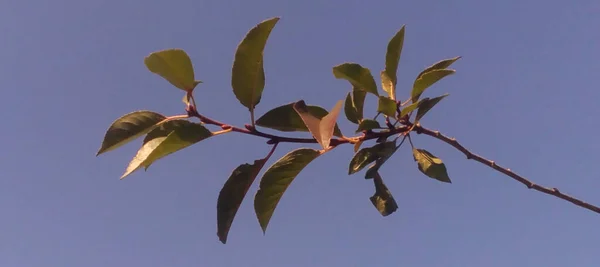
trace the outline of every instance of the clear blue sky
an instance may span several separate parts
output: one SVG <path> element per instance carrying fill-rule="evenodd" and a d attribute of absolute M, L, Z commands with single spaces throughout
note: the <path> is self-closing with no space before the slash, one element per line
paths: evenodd
<path fill-rule="evenodd" d="M 7 0 L 0 10 L 0 106 L 3 116 L 3 137 L 0 141 L 0 267 L 185 266 L 598 266 L 597 252 L 600 247 L 599 215 L 532 190 L 465 157 L 449 146 L 424 136 L 415 136 L 416 145 L 427 149 L 446 161 L 453 184 L 442 184 L 419 173 L 407 146 L 384 167 L 382 174 L 400 208 L 389 217 L 381 217 L 369 201 L 374 186 L 360 175 L 347 176 L 347 165 L 352 156 L 350 146 L 341 147 L 312 163 L 296 178 L 279 205 L 264 237 L 251 206 L 257 183 L 253 186 L 236 217 L 226 246 L 216 237 L 216 200 L 221 187 L 235 166 L 265 156 L 268 148 L 262 139 L 230 134 L 207 140 L 156 163 L 147 172 L 139 171 L 124 180 L 118 179 L 139 146 L 139 141 L 94 158 L 107 126 L 121 115 L 141 108 L 172 115 L 183 113 L 180 91 L 146 69 L 142 59 L 151 52 L 168 48 L 184 48 L 192 57 L 197 77 L 205 82 L 196 89 L 200 112 L 239 126 L 248 122 L 247 110 L 235 99 L 229 82 L 235 48 L 248 30 L 266 17 L 282 16 L 269 40 L 265 54 L 267 85 L 257 113 L 300 99 L 329 108 L 349 90 L 347 82 L 334 79 L 330 67 L 348 61 L 359 62 L 377 74 L 383 67 L 386 43 L 402 24 L 407 24 L 404 52 L 399 67 L 399 95 L 406 97 L 416 73 L 437 60 L 458 56 L 464 57 L 452 66 L 459 72 L 426 91 L 428 96 L 450 93 L 423 122 L 426 127 L 438 129 L 462 142 L 465 146 L 541 184 L 552 186 L 600 205 L 599 142 L 598 72 L 600 68 L 600 2 L 595 0 L 561 1 L 227 1 L 143 1 Z M 298 146 L 287 144 L 279 146 L 275 159 Z M 355 127 L 344 121 L 341 130 L 349 136 Z"/>

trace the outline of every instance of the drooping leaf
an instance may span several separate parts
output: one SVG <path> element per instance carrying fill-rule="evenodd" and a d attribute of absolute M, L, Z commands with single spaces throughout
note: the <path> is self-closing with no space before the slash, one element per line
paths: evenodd
<path fill-rule="evenodd" d="M 210 131 L 200 124 L 191 122 L 184 120 L 173 120 L 165 123 L 165 127 L 158 128 L 147 134 L 151 137 L 145 138 L 144 143 L 130 163 L 125 172 L 120 179 L 122 179 L 137 170 L 143 167 L 146 169 L 154 162 L 164 157 L 212 136 Z"/>
<path fill-rule="evenodd" d="M 378 143 L 371 147 L 360 149 L 353 157 L 350 162 L 348 174 L 351 175 L 361 170 L 369 164 L 384 156 L 388 155 L 391 151 L 395 150 L 395 142 L 391 141 L 387 141 L 382 143 Z"/>
<path fill-rule="evenodd" d="M 263 115 L 256 121 L 256 125 L 285 132 L 291 132 L 298 131 L 307 132 L 309 131 L 302 119 L 293 108 L 294 102 L 274 108 Z M 307 106 L 309 113 L 320 120 L 328 114 L 327 110 L 318 106 Z M 342 133 L 336 123 L 334 130 L 334 136 L 342 137 Z"/>
<path fill-rule="evenodd" d="M 338 101 L 329 113 L 321 119 L 314 116 L 310 113 L 308 108 L 304 101 L 303 100 L 296 102 L 293 106 L 294 110 L 296 111 L 315 139 L 324 149 L 328 148 L 334 129 L 334 125 L 336 125 L 336 121 L 342 106 L 342 100 Z"/>
<path fill-rule="evenodd" d="M 357 89 L 371 93 L 377 96 L 379 96 L 376 83 L 369 69 L 363 67 L 359 64 L 355 63 L 344 63 L 333 67 L 333 73 L 336 79 L 344 79 L 348 81 Z"/>
<path fill-rule="evenodd" d="M 369 179 L 373 178 L 377 176 L 379 170 L 388 159 L 397 151 L 401 144 L 397 146 L 395 146 L 395 141 L 393 147 L 390 146 L 386 147 L 386 149 L 381 152 L 379 157 L 375 160 L 375 163 L 371 165 L 365 174 L 365 179 Z"/>
<path fill-rule="evenodd" d="M 413 103 L 417 102 L 422 93 L 429 87 L 438 81 L 447 76 L 455 73 L 455 70 L 447 69 L 440 69 L 436 70 L 433 70 L 422 75 L 414 81 L 412 92 L 411 90 L 411 98 Z"/>
<path fill-rule="evenodd" d="M 217 234 L 220 241 L 224 244 L 226 243 L 228 234 L 233 221 L 238 210 L 251 185 L 266 162 L 266 159 L 261 159 L 259 160 L 255 160 L 253 164 L 243 164 L 234 169 L 227 181 L 226 181 L 219 194 L 217 205 Z"/>
<path fill-rule="evenodd" d="M 387 188 L 378 172 L 376 173 L 373 180 L 374 181 L 375 191 L 374 195 L 370 197 L 372 203 L 382 216 L 387 216 L 396 211 L 398 207 L 396 202 L 388 188 Z"/>
<path fill-rule="evenodd" d="M 142 110 L 144 111 L 137 111 L 124 115 L 113 122 L 105 134 L 102 144 L 96 155 L 97 156 L 101 154 L 117 148 L 149 132 L 159 123 L 167 119 L 166 117 L 155 112 Z"/>
<path fill-rule="evenodd" d="M 377 111 L 386 115 L 392 117 L 396 114 L 396 102 L 393 100 L 389 98 L 384 96 L 380 96 L 379 98 Z"/>
<path fill-rule="evenodd" d="M 181 49 L 169 49 L 165 50 L 154 52 L 147 56 L 144 60 L 146 67 L 152 72 L 162 77 L 179 89 L 186 91 L 191 91 L 202 81 L 196 81 L 194 75 L 194 71 L 192 63 L 189 57 L 185 51 Z"/>
<path fill-rule="evenodd" d="M 405 31 L 405 25 L 403 25 L 399 31 L 391 38 L 388 44 L 386 53 L 385 68 L 381 73 L 382 85 L 383 89 L 387 92 L 391 99 L 395 100 L 395 87 L 397 83 L 397 72 L 398 66 L 402 51 L 404 39 Z"/>
<path fill-rule="evenodd" d="M 423 149 L 419 149 L 413 148 L 413 155 L 414 159 L 418 164 L 418 169 L 423 173 L 429 177 L 447 183 L 452 183 L 447 173 L 446 167 L 442 160 L 436 157 L 429 152 Z"/>
<path fill-rule="evenodd" d="M 265 85 L 265 76 L 263 64 L 263 52 L 270 34 L 275 25 L 280 19 L 276 17 L 261 22 L 249 31 L 245 37 L 238 46 L 235 55 L 232 71 L 232 78 L 231 83 L 235 95 L 242 105 L 253 111 L 255 106 L 260 102 L 262 93 Z"/>
<path fill-rule="evenodd" d="M 351 122 L 357 124 L 358 124 L 360 120 L 359 115 L 355 107 L 354 106 L 352 96 L 352 92 L 349 92 L 347 95 L 344 106 L 344 110 L 346 118 Z"/>
<path fill-rule="evenodd" d="M 401 111 L 399 118 L 401 118 L 405 116 L 413 111 L 418 108 L 418 107 L 421 103 L 423 100 L 420 101 L 415 103 L 413 103 L 403 108 Z"/>
<path fill-rule="evenodd" d="M 432 65 L 424 69 L 417 77 L 418 78 L 422 76 L 424 74 L 433 70 L 445 69 L 449 67 L 455 62 L 461 58 L 460 56 L 452 58 L 448 59 L 445 59 L 435 63 Z"/>
<path fill-rule="evenodd" d="M 255 197 L 254 203 L 255 211 L 263 232 L 265 232 L 274 211 L 286 190 L 302 169 L 322 153 L 317 150 L 306 148 L 301 148 L 290 152 L 281 158 L 270 167 L 264 174 L 261 180 L 259 189 Z"/>
<path fill-rule="evenodd" d="M 357 133 L 363 131 L 375 129 L 380 129 L 382 128 L 379 123 L 378 121 L 370 119 L 365 119 L 361 121 L 357 130 L 356 131 Z"/>
<path fill-rule="evenodd" d="M 450 94 L 444 94 L 444 95 L 436 97 L 431 99 L 427 98 L 421 100 L 420 103 L 415 120 L 415 123 L 421 119 L 424 115 L 440 101 L 444 98 Z"/>

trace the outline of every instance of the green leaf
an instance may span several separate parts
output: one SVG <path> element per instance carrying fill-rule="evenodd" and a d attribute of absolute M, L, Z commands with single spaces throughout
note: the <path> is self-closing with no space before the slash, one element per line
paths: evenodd
<path fill-rule="evenodd" d="M 144 140 L 144 143 L 130 163 L 125 172 L 120 179 L 122 179 L 142 167 L 146 169 L 154 162 L 164 157 L 212 136 L 210 131 L 200 124 L 191 122 L 184 120 L 175 120 L 167 122 L 161 127 L 150 132 Z"/>
<path fill-rule="evenodd" d="M 403 109 L 402 109 L 399 117 L 401 118 L 405 116 L 413 111 L 418 108 L 418 107 L 421 103 L 421 101 L 418 102 L 410 104 L 412 105 L 407 106 Z"/>
<path fill-rule="evenodd" d="M 369 179 L 374 178 L 378 175 L 378 172 L 381 167 L 393 154 L 397 151 L 401 144 L 399 146 L 395 146 L 395 141 L 393 142 L 394 146 L 393 147 L 389 146 L 381 153 L 380 157 L 378 157 L 373 165 L 369 167 L 365 174 L 365 179 Z"/>
<path fill-rule="evenodd" d="M 245 37 L 238 46 L 235 55 L 232 71 L 232 78 L 231 82 L 234 93 L 239 102 L 253 112 L 255 106 L 260 102 L 262 93 L 265 85 L 265 76 L 263 64 L 263 52 L 270 34 L 275 25 L 280 19 L 276 17 L 261 22 L 249 31 Z"/>
<path fill-rule="evenodd" d="M 447 69 L 441 69 L 437 70 L 433 70 L 424 74 L 415 80 L 411 94 L 412 102 L 417 102 L 422 93 L 429 87 L 438 81 L 447 76 L 455 73 L 455 70 Z"/>
<path fill-rule="evenodd" d="M 296 111 L 303 121 L 317 142 L 321 145 L 324 150 L 329 148 L 330 141 L 333 135 L 334 125 L 336 125 L 336 121 L 342 106 L 342 100 L 338 101 L 329 114 L 328 114 L 321 119 L 317 118 L 310 113 L 308 108 L 304 101 L 303 100 L 296 102 L 293 106 L 294 110 Z"/>
<path fill-rule="evenodd" d="M 151 53 L 151 54 L 144 58 L 144 62 L 146 66 L 151 72 L 161 76 L 173 85 L 178 88 L 185 91 L 191 91 L 202 81 L 196 81 L 194 75 L 194 71 L 192 63 L 189 57 L 185 51 L 181 49 L 169 49 Z"/>
<path fill-rule="evenodd" d="M 396 113 L 396 108 L 397 106 L 395 101 L 389 98 L 384 96 L 380 96 L 379 98 L 377 111 L 393 118 Z"/>
<path fill-rule="evenodd" d="M 228 233 L 237 212 L 250 187 L 267 160 L 265 159 L 261 159 L 259 160 L 255 160 L 253 164 L 244 164 L 240 165 L 233 171 L 221 190 L 219 194 L 217 205 L 217 234 L 221 243 L 226 244 Z"/>
<path fill-rule="evenodd" d="M 357 124 L 363 119 L 363 108 L 366 95 L 366 92 L 359 90 L 352 90 L 347 96 L 345 101 L 344 110 L 346 117 L 350 122 Z"/>
<path fill-rule="evenodd" d="M 285 132 L 289 132 L 300 131 L 307 132 L 309 131 L 302 119 L 293 108 L 295 102 L 274 108 L 263 115 L 256 121 L 256 125 Z M 319 119 L 321 119 L 329 113 L 326 109 L 318 106 L 307 106 L 309 113 Z M 334 136 L 342 137 L 342 133 L 336 123 L 334 130 Z"/>
<path fill-rule="evenodd" d="M 423 149 L 419 149 L 413 148 L 413 155 L 414 159 L 418 164 L 418 169 L 423 173 L 429 177 L 447 183 L 452 183 L 447 173 L 447 170 L 442 160 L 436 157 L 429 152 Z"/>
<path fill-rule="evenodd" d="M 397 82 L 397 72 L 398 66 L 402 51 L 404 39 L 405 31 L 405 25 L 403 25 L 399 31 L 395 34 L 389 42 L 387 47 L 385 65 L 385 69 L 381 73 L 382 84 L 383 90 L 387 92 L 391 99 L 395 100 L 395 89 Z"/>
<path fill-rule="evenodd" d="M 384 183 L 379 173 L 376 173 L 373 180 L 374 181 L 375 191 L 374 195 L 370 197 L 372 203 L 382 216 L 387 216 L 396 211 L 398 207 L 396 202 L 391 193 L 387 187 Z"/>
<path fill-rule="evenodd" d="M 105 134 L 102 144 L 96 155 L 97 156 L 101 154 L 117 148 L 129 142 L 150 131 L 159 123 L 167 119 L 166 117 L 155 112 L 142 110 L 144 111 L 137 111 L 124 115 L 113 122 Z"/>
<path fill-rule="evenodd" d="M 452 58 L 442 60 L 438 62 L 437 62 L 423 70 L 417 77 L 418 78 L 422 76 L 424 74 L 429 72 L 433 70 L 445 69 L 449 67 L 455 62 L 461 58 L 460 56 Z"/>
<path fill-rule="evenodd" d="M 254 204 L 256 214 L 262 230 L 265 232 L 275 209 L 286 190 L 303 168 L 305 168 L 309 163 L 320 155 L 320 151 L 307 148 L 302 148 L 292 151 L 281 158 L 270 167 L 264 174 L 261 180 L 259 189 L 255 197 Z"/>
<path fill-rule="evenodd" d="M 365 119 L 361 121 L 357 130 L 356 129 L 357 134 L 358 132 L 370 130 L 375 129 L 380 129 L 382 128 L 380 125 L 378 121 L 370 119 Z"/>
<path fill-rule="evenodd" d="M 418 109 L 415 121 L 415 123 L 418 121 L 430 110 L 440 101 L 444 98 L 450 94 L 444 94 L 444 95 L 433 98 L 432 99 L 426 98 L 418 102 L 421 102 Z"/>
<path fill-rule="evenodd" d="M 360 149 L 354 156 L 350 161 L 348 174 L 351 175 L 361 170 L 369 164 L 377 160 L 378 159 L 387 155 L 395 149 L 395 142 L 391 141 L 387 141 L 382 143 L 379 143 L 371 147 Z"/>
<path fill-rule="evenodd" d="M 333 67 L 333 73 L 336 79 L 344 79 L 348 81 L 357 89 L 371 93 L 378 96 L 377 86 L 373 77 L 369 69 L 363 67 L 359 64 L 355 63 L 344 63 Z"/>

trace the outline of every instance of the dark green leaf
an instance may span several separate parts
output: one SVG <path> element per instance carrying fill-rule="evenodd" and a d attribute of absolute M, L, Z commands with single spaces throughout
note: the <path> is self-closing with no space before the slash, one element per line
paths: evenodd
<path fill-rule="evenodd" d="M 418 169 L 423 173 L 429 177 L 443 182 L 452 183 L 447 173 L 447 170 L 442 160 L 436 157 L 429 152 L 423 149 L 419 149 L 413 148 L 413 153 L 414 159 L 418 164 Z"/>
<path fill-rule="evenodd" d="M 358 124 L 361 119 L 355 107 L 354 106 L 352 96 L 352 92 L 349 92 L 347 95 L 344 106 L 344 112 L 346 117 L 349 121 L 353 123 Z"/>
<path fill-rule="evenodd" d="M 360 171 L 369 164 L 373 162 L 382 157 L 384 157 L 390 153 L 391 151 L 395 150 L 395 142 L 387 142 L 379 143 L 371 147 L 360 149 L 354 156 L 351 160 L 349 166 L 349 170 L 348 174 L 350 175 Z"/>
<path fill-rule="evenodd" d="M 395 146 L 395 141 L 393 147 L 387 147 L 385 151 L 382 152 L 380 157 L 376 159 L 375 164 L 369 167 L 369 168 L 365 174 L 365 179 L 370 179 L 376 177 L 378 174 L 378 172 L 381 167 L 397 150 L 400 146 Z"/>
<path fill-rule="evenodd" d="M 357 89 L 365 91 L 373 94 L 378 96 L 377 86 L 373 77 L 369 69 L 363 67 L 359 64 L 355 63 L 344 63 L 333 67 L 333 73 L 336 79 L 344 79 L 348 81 Z"/>
<path fill-rule="evenodd" d="M 299 173 L 304 168 L 313 160 L 318 157 L 321 153 L 317 150 L 306 148 L 300 148 L 285 155 L 276 162 L 266 171 L 261 180 L 259 189 L 255 197 L 254 203 L 255 211 L 263 232 L 265 232 L 273 213 L 285 191 Z"/>
<path fill-rule="evenodd" d="M 417 77 L 418 78 L 422 76 L 424 74 L 433 70 L 445 69 L 449 67 L 455 62 L 461 58 L 460 56 L 458 57 L 451 58 L 449 59 L 445 59 L 435 63 L 432 65 L 423 70 Z"/>
<path fill-rule="evenodd" d="M 403 46 L 405 31 L 405 26 L 403 25 L 399 31 L 395 34 L 389 42 L 387 47 L 385 65 L 385 69 L 381 73 L 382 84 L 383 90 L 387 92 L 391 99 L 395 99 L 395 87 L 397 83 L 397 71 L 400 58 Z"/>
<path fill-rule="evenodd" d="M 144 63 L 151 72 L 159 75 L 176 87 L 185 91 L 191 91 L 202 81 L 196 81 L 194 75 L 194 71 L 192 63 L 189 57 L 185 51 L 181 49 L 169 49 L 151 53 L 151 54 L 144 58 Z"/>
<path fill-rule="evenodd" d="M 307 132 L 309 131 L 302 119 L 293 108 L 294 103 L 290 103 L 285 105 L 277 107 L 267 112 L 256 121 L 256 125 L 268 128 L 286 132 L 302 131 Z M 328 111 L 321 107 L 317 106 L 307 106 L 309 113 L 317 118 L 321 119 L 327 115 Z M 338 137 L 342 137 L 342 133 L 336 123 L 334 130 L 334 135 Z"/>
<path fill-rule="evenodd" d="M 399 117 L 401 118 L 410 113 L 416 109 L 417 109 L 421 102 L 420 100 L 419 102 L 413 103 L 410 105 L 403 108 L 405 109 L 402 109 Z"/>
<path fill-rule="evenodd" d="M 239 45 L 236 51 L 232 71 L 232 78 L 231 83 L 235 95 L 242 105 L 253 111 L 255 106 L 260 102 L 262 93 L 265 85 L 265 75 L 263 65 L 263 52 L 270 34 L 275 25 L 280 19 L 276 17 L 263 21 L 250 30 Z"/>
<path fill-rule="evenodd" d="M 374 195 L 370 197 L 372 203 L 382 216 L 387 216 L 396 211 L 398 207 L 396 202 L 391 193 L 385 184 L 384 184 L 382 179 L 378 172 L 375 173 L 374 180 L 375 191 Z"/>
<path fill-rule="evenodd" d="M 363 131 L 375 129 L 380 129 L 382 128 L 379 123 L 378 121 L 370 119 L 365 119 L 361 121 L 357 130 L 356 131 L 357 133 Z"/>
<path fill-rule="evenodd" d="M 421 119 L 424 115 L 440 101 L 444 98 L 450 94 L 444 94 L 444 95 L 430 99 L 426 98 L 418 102 L 421 102 L 418 109 L 415 121 L 415 123 Z"/>
<path fill-rule="evenodd" d="M 129 142 L 150 131 L 159 123 L 167 119 L 165 116 L 151 111 L 137 111 L 124 115 L 113 122 L 105 134 L 101 147 L 97 153 L 96 156 L 117 148 Z"/>
<path fill-rule="evenodd" d="M 244 164 L 240 165 L 233 171 L 221 190 L 218 198 L 217 207 L 217 225 L 218 229 L 217 234 L 221 243 L 226 244 L 228 233 L 237 212 L 247 192 L 266 161 L 266 159 L 262 159 L 260 160 L 255 160 L 253 164 Z"/>
<path fill-rule="evenodd" d="M 125 172 L 120 179 L 122 179 L 142 167 L 146 169 L 154 162 L 164 157 L 212 136 L 210 131 L 200 124 L 191 122 L 184 120 L 173 120 L 165 123 L 164 127 L 158 128 L 148 133 L 149 138 L 144 138 L 144 143 L 130 163 Z"/>
<path fill-rule="evenodd" d="M 424 74 L 415 80 L 411 94 L 412 101 L 413 103 L 417 102 L 422 93 L 429 87 L 438 81 L 447 76 L 455 73 L 455 70 L 447 69 L 440 69 L 438 70 L 433 70 Z"/>
<path fill-rule="evenodd" d="M 393 118 L 396 113 L 396 102 L 393 100 L 389 98 L 384 96 L 380 96 L 379 98 L 377 111 Z"/>

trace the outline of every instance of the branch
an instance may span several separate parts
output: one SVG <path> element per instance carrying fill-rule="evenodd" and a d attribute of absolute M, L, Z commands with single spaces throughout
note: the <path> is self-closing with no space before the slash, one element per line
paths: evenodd
<path fill-rule="evenodd" d="M 600 213 L 600 207 L 598 207 L 571 196 L 561 193 L 559 189 L 546 187 L 536 184 L 525 178 L 513 172 L 509 169 L 500 166 L 493 161 L 484 158 L 471 152 L 464 147 L 453 138 L 448 137 L 442 134 L 438 131 L 434 131 L 423 127 L 421 125 L 417 124 L 414 129 L 419 134 L 423 134 L 428 135 L 444 142 L 452 146 L 461 152 L 466 155 L 467 159 L 471 159 L 481 163 L 497 171 L 502 173 L 523 184 L 528 188 L 550 195 L 560 198 L 578 206 L 579 206 L 597 213 Z"/>

